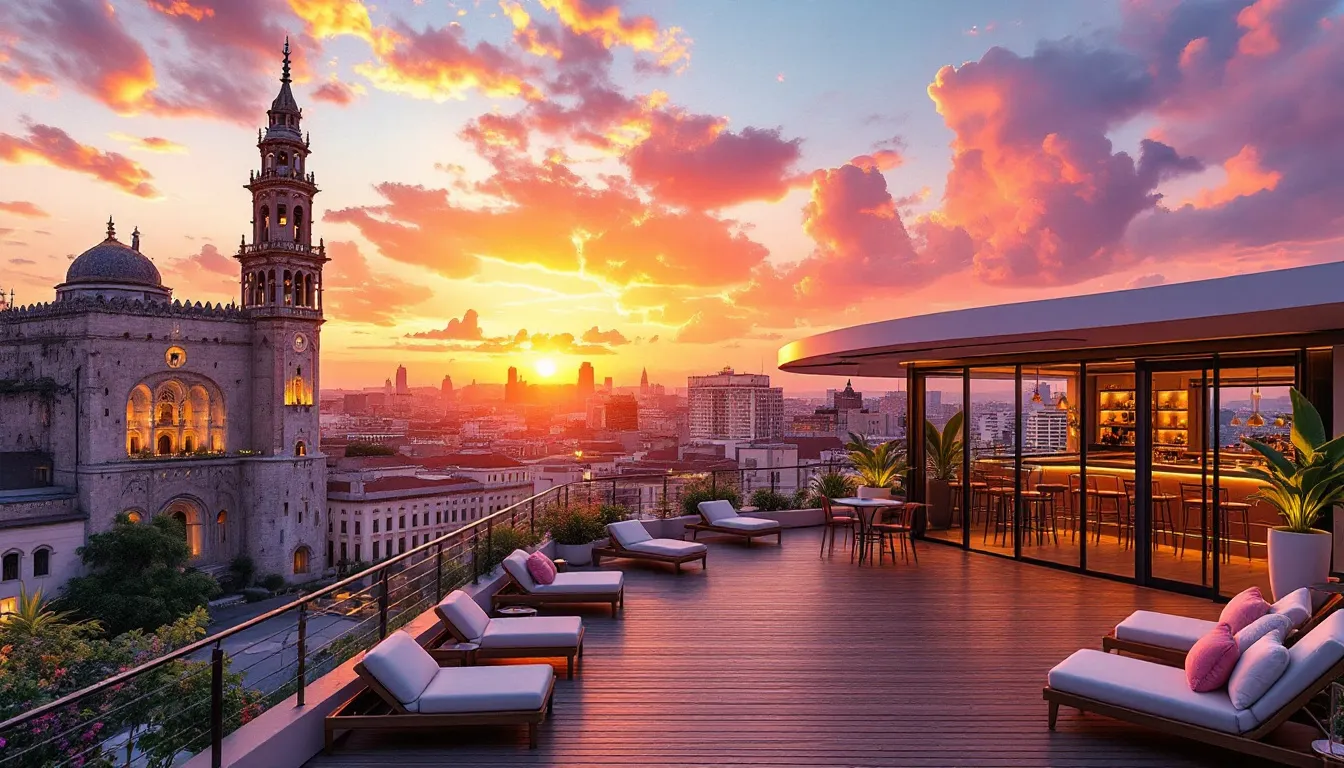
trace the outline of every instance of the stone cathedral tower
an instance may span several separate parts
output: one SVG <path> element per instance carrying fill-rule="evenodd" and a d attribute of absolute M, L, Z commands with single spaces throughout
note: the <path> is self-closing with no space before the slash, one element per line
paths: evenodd
<path fill-rule="evenodd" d="M 255 533 L 269 538 L 249 543 L 254 551 L 274 540 L 281 560 L 303 543 L 315 553 L 325 549 L 325 522 L 319 519 L 325 507 L 325 465 L 319 451 L 319 341 L 322 322 L 322 269 L 327 260 L 323 243 L 312 243 L 313 200 L 318 192 L 314 174 L 307 170 L 310 142 L 301 130 L 302 113 L 291 91 L 289 44 L 286 39 L 280 90 L 267 113 L 267 128 L 258 131 L 259 169 L 252 171 L 247 189 L 252 193 L 252 242 L 243 241 L 236 256 L 241 265 L 241 296 L 244 310 L 252 322 L 252 433 L 256 448 L 265 458 L 250 463 L 251 496 L 262 504 L 254 518 L 273 522 Z"/>

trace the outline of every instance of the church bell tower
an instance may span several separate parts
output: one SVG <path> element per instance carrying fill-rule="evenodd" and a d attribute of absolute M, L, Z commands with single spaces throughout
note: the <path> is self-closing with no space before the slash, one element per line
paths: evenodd
<path fill-rule="evenodd" d="M 253 450 L 258 454 L 248 475 L 249 494 L 254 503 L 250 549 L 279 573 L 299 572 L 300 563 L 321 550 L 326 528 L 317 521 L 325 507 L 325 464 L 319 450 L 319 339 L 322 322 L 322 271 L 327 259 L 323 243 L 312 243 L 313 201 L 318 191 L 314 174 L 306 169 L 311 144 L 301 130 L 302 113 L 291 91 L 289 40 L 285 42 L 280 90 L 267 113 L 267 127 L 258 131 L 259 168 L 252 170 L 247 188 L 252 194 L 252 242 L 244 236 L 235 257 L 241 264 L 240 288 L 243 308 L 252 325 L 253 357 L 251 372 Z"/>

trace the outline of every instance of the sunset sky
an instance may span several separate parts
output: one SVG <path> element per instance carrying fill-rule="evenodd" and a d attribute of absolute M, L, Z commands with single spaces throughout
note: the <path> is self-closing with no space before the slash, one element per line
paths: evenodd
<path fill-rule="evenodd" d="M 72 257 L 101 241 L 109 213 L 125 236 L 135 227 L 177 299 L 235 301 L 239 236 L 249 230 L 248 171 L 257 167 L 256 132 L 279 85 L 280 49 L 288 34 L 319 194 L 314 232 L 328 244 L 323 386 L 377 385 L 403 362 L 414 386 L 502 380 L 509 364 L 539 382 L 538 361 L 556 363 L 555 381 L 572 381 L 583 359 L 621 385 L 636 384 L 641 367 L 670 388 L 724 365 L 770 372 L 790 390 L 823 390 L 835 381 L 775 372 L 775 352 L 787 341 L 838 326 L 961 307 L 1173 282 L 1337 259 L 1344 226 L 1344 13 L 1339 0 L 949 2 L 501 0 L 3 0 L 0 18 L 0 283 L 22 303 L 50 301 Z"/>

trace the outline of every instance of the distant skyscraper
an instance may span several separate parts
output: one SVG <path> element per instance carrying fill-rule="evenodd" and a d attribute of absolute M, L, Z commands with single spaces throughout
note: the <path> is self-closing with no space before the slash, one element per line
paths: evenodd
<path fill-rule="evenodd" d="M 507 372 L 507 380 L 505 386 L 504 398 L 506 403 L 517 403 L 522 401 L 522 391 L 525 384 L 519 380 L 517 368 L 510 366 Z"/>
<path fill-rule="evenodd" d="M 640 383 L 640 395 L 649 395 L 649 381 L 646 367 L 642 371 Z"/>
<path fill-rule="evenodd" d="M 450 375 L 445 375 L 442 381 L 441 388 L 441 394 L 444 399 L 451 399 L 453 395 L 453 385 Z"/>
<path fill-rule="evenodd" d="M 393 386 L 390 378 L 385 380 L 384 391 L 385 398 L 390 398 L 393 392 Z"/>
<path fill-rule="evenodd" d="M 603 388 L 606 393 L 610 393 L 614 390 L 613 378 L 608 376 L 604 378 L 604 383 Z"/>
<path fill-rule="evenodd" d="M 863 398 L 862 393 L 853 390 L 851 382 L 847 381 L 845 389 L 835 393 L 833 406 L 837 411 L 858 410 L 862 409 L 863 405 Z"/>
<path fill-rule="evenodd" d="M 594 369 L 591 363 L 586 361 L 581 363 L 578 373 L 577 388 L 577 396 L 582 403 L 595 394 L 595 376 Z"/>
<path fill-rule="evenodd" d="M 404 365 L 399 365 L 396 374 L 396 394 L 401 395 L 408 394 L 408 375 L 407 370 Z"/>
<path fill-rule="evenodd" d="M 737 374 L 730 368 L 725 368 L 719 374 L 688 377 L 688 397 L 691 437 L 703 439 L 725 439 L 740 440 L 771 439 L 779 437 L 783 431 L 783 401 L 782 388 L 770 387 L 769 375 Z"/>

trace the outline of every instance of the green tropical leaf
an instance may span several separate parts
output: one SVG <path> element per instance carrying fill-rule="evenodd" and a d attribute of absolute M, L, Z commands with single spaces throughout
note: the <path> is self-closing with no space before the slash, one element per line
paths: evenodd
<path fill-rule="evenodd" d="M 1293 424 L 1291 432 L 1291 441 L 1305 460 L 1310 460 L 1318 449 L 1326 444 L 1328 437 L 1321 416 L 1313 404 L 1294 387 L 1290 390 L 1293 412 Z"/>
<path fill-rule="evenodd" d="M 1263 455 L 1276 470 L 1286 475 L 1292 475 L 1296 469 L 1291 461 L 1279 451 L 1260 441 L 1250 438 L 1243 438 L 1244 443 Z"/>

